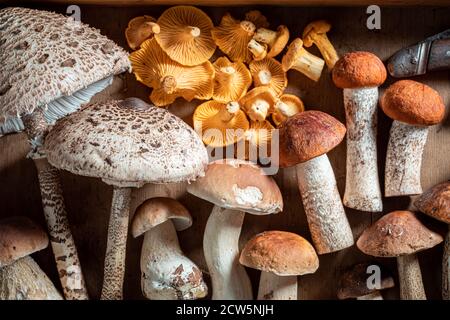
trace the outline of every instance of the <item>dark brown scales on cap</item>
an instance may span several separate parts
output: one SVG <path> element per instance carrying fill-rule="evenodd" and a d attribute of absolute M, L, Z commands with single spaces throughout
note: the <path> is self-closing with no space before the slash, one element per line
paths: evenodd
<path fill-rule="evenodd" d="M 442 98 L 437 91 L 426 85 L 412 80 L 400 80 L 391 85 L 384 93 L 381 99 L 381 107 L 385 114 L 391 118 L 398 121 L 413 125 L 434 125 L 442 121 L 445 113 L 445 106 Z"/>
<path fill-rule="evenodd" d="M 417 209 L 426 214 L 432 217 L 445 223 L 450 224 L 450 181 L 446 181 L 437 185 L 423 193 L 414 203 Z"/>
<path fill-rule="evenodd" d="M 306 111 L 295 115 L 291 117 L 282 124 L 280 128 L 280 167 L 289 167 L 301 163 L 324 154 L 336 147 L 344 138 L 346 131 L 345 126 L 335 118 L 321 111 Z"/>

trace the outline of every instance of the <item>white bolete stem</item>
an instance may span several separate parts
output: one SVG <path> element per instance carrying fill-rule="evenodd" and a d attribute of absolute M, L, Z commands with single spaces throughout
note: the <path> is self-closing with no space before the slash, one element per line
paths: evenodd
<path fill-rule="evenodd" d="M 397 257 L 397 263 L 400 286 L 400 296 L 401 300 L 426 300 L 426 296 L 423 284 L 421 271 L 419 261 L 416 254 L 411 254 L 409 255 L 401 256 Z"/>
<path fill-rule="evenodd" d="M 298 184 L 314 246 L 319 254 L 323 254 L 338 251 L 351 246 L 354 244 L 353 234 L 346 216 L 337 187 L 333 170 L 328 158 L 325 154 L 305 162 L 296 165 Z"/>
<path fill-rule="evenodd" d="M 267 272 L 261 271 L 258 294 L 257 300 L 297 300 L 298 286 L 297 280 L 297 276 L 279 276 L 271 272 Z"/>
<path fill-rule="evenodd" d="M 369 87 L 367 88 L 355 88 L 343 90 L 346 115 L 347 134 L 346 184 L 343 202 L 345 206 L 362 211 L 377 212 L 382 212 L 382 198 L 378 176 L 377 155 L 377 146 L 376 142 L 377 134 L 378 87 Z"/>
<path fill-rule="evenodd" d="M 369 294 L 355 298 L 358 300 L 384 300 L 382 294 L 381 296 L 381 292 L 377 290 Z"/>
<path fill-rule="evenodd" d="M 442 275 L 443 273 L 442 280 L 442 291 L 443 299 L 446 300 L 450 300 L 450 224 L 449 226 L 449 230 L 446 235 L 444 247 L 443 261 L 442 270 L 443 270 Z"/>

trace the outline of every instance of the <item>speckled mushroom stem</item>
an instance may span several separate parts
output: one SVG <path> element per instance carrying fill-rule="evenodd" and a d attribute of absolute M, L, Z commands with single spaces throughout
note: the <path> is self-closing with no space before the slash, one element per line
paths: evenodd
<path fill-rule="evenodd" d="M 346 89 L 343 90 L 347 129 L 347 149 L 346 172 L 346 184 L 343 202 L 345 206 L 358 210 L 372 212 L 382 212 L 382 198 L 378 175 L 376 138 L 377 134 L 378 87 L 370 87 L 368 88 Z"/>
<path fill-rule="evenodd" d="M 126 243 L 128 233 L 129 217 L 131 197 L 131 188 L 114 187 L 111 208 L 111 212 L 108 229 L 107 247 L 104 266 L 104 276 L 101 297 L 102 300 L 123 300 L 123 284 L 125 272 Z"/>
<path fill-rule="evenodd" d="M 416 126 L 411 125 L 398 121 L 394 121 L 391 128 L 386 160 L 385 177 L 385 197 L 414 195 L 422 193 L 420 174 L 421 170 L 422 156 L 428 133 L 428 127 Z"/>
<path fill-rule="evenodd" d="M 366 295 L 355 298 L 358 300 L 384 300 L 382 295 L 381 295 L 380 291 L 376 291 Z"/>
<path fill-rule="evenodd" d="M 442 276 L 442 291 L 443 299 L 446 300 L 450 300 L 450 224 L 449 226 L 449 230 L 446 235 L 444 247 L 443 262 L 442 271 L 443 269 Z"/>
<path fill-rule="evenodd" d="M 426 296 L 423 284 L 421 271 L 419 262 L 416 254 L 409 255 L 397 257 L 397 262 L 399 278 L 400 286 L 400 296 L 401 300 L 426 300 Z"/>
<path fill-rule="evenodd" d="M 204 234 L 203 243 L 205 259 L 209 270 L 212 283 L 212 300 L 249 300 L 253 299 L 251 283 L 245 269 L 239 262 L 239 244 L 238 244 L 245 213 L 240 211 L 222 208 L 214 206 L 207 222 Z"/>
<path fill-rule="evenodd" d="M 297 276 L 279 276 L 271 272 L 267 272 L 261 271 L 257 300 L 297 300 L 298 285 L 297 284 Z"/>
<path fill-rule="evenodd" d="M 354 244 L 353 234 L 346 216 L 337 187 L 333 170 L 327 156 L 323 155 L 302 163 L 298 164 L 296 168 L 298 184 L 304 207 L 312 238 L 316 251 L 320 254 L 324 254 L 341 250 L 351 246 Z"/>

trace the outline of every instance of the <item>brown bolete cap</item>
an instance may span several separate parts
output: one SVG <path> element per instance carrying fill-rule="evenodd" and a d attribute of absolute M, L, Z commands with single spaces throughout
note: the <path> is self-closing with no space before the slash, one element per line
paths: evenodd
<path fill-rule="evenodd" d="M 381 107 L 385 114 L 394 120 L 400 121 L 412 125 L 434 125 L 442 121 L 445 113 L 445 106 L 442 98 L 439 93 L 432 88 L 422 83 L 410 80 L 400 80 L 388 87 L 385 91 L 380 102 Z"/>
<path fill-rule="evenodd" d="M 192 224 L 192 218 L 188 210 L 180 203 L 176 199 L 161 197 L 156 197 L 147 200 L 139 206 L 136 210 L 131 227 L 131 231 L 134 238 L 139 236 L 160 224 L 161 224 L 171 219 L 177 231 L 181 231 L 189 228 Z"/>
<path fill-rule="evenodd" d="M 344 125 L 332 116 L 320 111 L 312 110 L 298 113 L 286 120 L 280 127 L 280 167 L 287 167 L 302 163 L 326 153 L 338 145 L 343 139 L 347 130 Z"/>
<path fill-rule="evenodd" d="M 373 87 L 377 87 L 384 83 L 388 74 L 382 61 L 375 55 L 373 53 L 360 51 L 362 52 L 354 52 L 348 53 L 341 57 L 335 65 L 332 72 L 332 78 L 335 85 L 340 88 L 350 88 Z"/>
<path fill-rule="evenodd" d="M 377 257 L 395 257 L 412 254 L 421 251 L 431 248 L 443 241 L 443 238 L 438 234 L 430 230 L 422 224 L 412 212 L 408 211 L 394 211 L 384 216 L 369 227 L 362 233 L 357 242 L 357 247 L 366 254 Z"/>
<path fill-rule="evenodd" d="M 422 194 L 420 197 L 418 197 L 414 203 L 415 207 L 422 212 L 432 217 L 445 223 L 450 224 L 450 181 L 447 181 L 436 185 Z"/>
<path fill-rule="evenodd" d="M 377 262 L 364 262 L 362 263 L 358 263 L 346 269 L 341 275 L 339 281 L 337 295 L 339 299 L 358 298 L 372 293 L 376 291 L 387 289 L 395 286 L 394 280 L 391 274 Z M 381 271 L 381 279 L 379 288 L 368 288 L 367 281 L 371 273 L 367 273 L 370 266 L 377 266 Z"/>
<path fill-rule="evenodd" d="M 319 259 L 312 245 L 302 237 L 294 233 L 281 231 L 268 231 L 259 234 L 250 239 L 242 250 L 239 261 L 242 265 L 266 272 L 270 272 L 280 276 L 295 276 L 313 273 L 319 268 Z"/>
<path fill-rule="evenodd" d="M 45 249 L 48 245 L 49 240 L 47 234 L 43 229 L 28 218 L 24 217 L 11 217 L 0 221 L 0 268 L 11 264 L 17 260 L 38 251 Z"/>
<path fill-rule="evenodd" d="M 205 176 L 198 179 L 187 187 L 188 192 L 200 198 L 210 202 L 220 207 L 248 212 L 256 215 L 273 214 L 282 211 L 283 203 L 281 192 L 273 178 L 267 176 L 261 168 L 251 162 L 234 159 L 225 159 L 210 163 L 206 169 Z"/>

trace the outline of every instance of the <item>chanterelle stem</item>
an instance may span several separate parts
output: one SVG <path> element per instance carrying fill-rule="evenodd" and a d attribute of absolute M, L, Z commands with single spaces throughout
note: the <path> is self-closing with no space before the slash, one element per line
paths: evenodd
<path fill-rule="evenodd" d="M 397 258 L 398 271 L 400 284 L 400 298 L 403 300 L 426 300 L 426 296 L 423 284 L 421 271 L 418 259 L 416 254 L 412 254 L 405 256 L 401 256 Z"/>
<path fill-rule="evenodd" d="M 297 276 L 278 276 L 272 273 L 262 271 L 259 284 L 258 296 L 258 300 L 297 300 L 298 285 L 297 284 Z"/>
<path fill-rule="evenodd" d="M 328 68 L 332 69 L 338 60 L 339 59 L 335 49 L 329 40 L 326 34 L 322 34 L 314 36 L 314 42 L 318 48 L 326 63 Z"/>
<path fill-rule="evenodd" d="M 443 263 L 442 268 L 443 272 L 442 281 L 442 291 L 443 299 L 446 300 L 450 300 L 450 227 L 449 225 L 449 230 L 447 233 L 444 246 Z"/>

